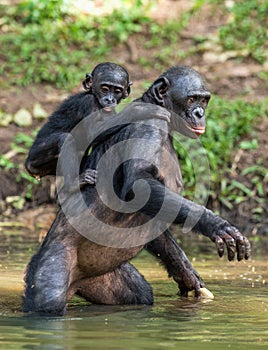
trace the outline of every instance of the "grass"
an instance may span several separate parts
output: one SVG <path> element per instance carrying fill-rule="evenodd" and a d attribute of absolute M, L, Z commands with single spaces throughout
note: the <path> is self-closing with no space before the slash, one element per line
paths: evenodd
<path fill-rule="evenodd" d="M 1 61 L 0 70 L 2 87 L 8 88 L 12 85 L 23 86 L 38 83 L 47 83 L 68 90 L 76 84 L 77 78 L 84 74 L 84 68 L 90 63 L 89 71 L 97 62 L 106 60 L 114 47 L 126 42 L 132 36 L 138 39 L 145 50 L 152 50 L 153 53 L 149 60 L 145 57 L 139 57 L 139 63 L 144 66 L 162 69 L 176 62 L 204 51 L 209 46 L 218 45 L 224 50 L 236 51 L 236 58 L 242 60 L 250 58 L 261 64 L 267 61 L 267 24 L 268 2 L 264 0 L 256 0 L 225 2 L 218 0 L 196 0 L 188 11 L 183 12 L 179 18 L 159 24 L 148 17 L 149 2 L 135 1 L 130 8 L 127 1 L 121 0 L 123 10 L 115 10 L 109 15 L 99 16 L 69 13 L 64 1 L 46 0 L 26 0 L 15 6 L 0 5 L 0 31 Z M 208 111 L 207 133 L 202 137 L 202 146 L 193 149 L 195 157 L 204 157 L 205 148 L 211 174 L 210 193 L 221 193 L 219 199 L 230 208 L 235 203 L 257 194 L 261 200 L 264 193 L 262 185 L 265 174 L 261 164 L 245 169 L 243 175 L 250 175 L 251 185 L 247 186 L 235 181 L 226 182 L 226 174 L 232 165 L 231 158 L 235 150 L 249 150 L 258 146 L 258 140 L 240 141 L 244 136 L 249 134 L 261 115 L 267 115 L 267 100 L 259 103 L 246 103 L 239 99 L 228 101 L 215 96 L 210 103 Z M 212 14 L 220 8 L 226 20 L 212 37 L 197 34 L 192 40 L 193 44 L 185 48 L 181 43 L 181 33 L 188 25 L 193 15 L 197 16 L 204 5 L 211 6 L 207 8 Z M 180 141 L 174 141 L 181 160 L 182 170 L 187 194 L 194 189 L 196 179 L 192 169 L 193 163 L 187 154 L 192 147 L 191 140 L 186 140 L 181 147 Z M 27 153 L 32 138 L 20 133 L 10 147 L 20 153 Z M 7 169 L 18 166 L 2 156 L 0 160 L 0 167 Z M 23 170 L 21 176 L 29 181 L 28 197 L 34 181 Z M 267 72 L 261 72 L 259 77 L 268 82 Z M 206 163 L 200 165 L 199 173 L 206 172 Z M 256 214 L 261 211 L 257 205 Z"/>
<path fill-rule="evenodd" d="M 174 62 L 205 50 L 204 42 L 209 42 L 213 40 L 225 50 L 237 50 L 237 57 L 245 58 L 249 56 L 262 64 L 267 58 L 267 30 L 266 15 L 268 11 L 267 1 L 261 0 L 237 1 L 230 7 L 226 7 L 223 2 L 207 0 L 196 0 L 188 11 L 182 12 L 180 17 L 160 24 L 148 17 L 149 5 L 144 1 L 137 1 L 131 6 L 127 6 L 128 2 L 121 0 L 123 10 L 115 10 L 109 15 L 101 16 L 87 15 L 80 13 L 75 14 L 68 12 L 64 1 L 46 0 L 26 0 L 15 6 L 0 5 L 1 20 L 0 25 L 1 32 L 0 41 L 2 62 L 0 72 L 6 78 L 4 84 L 24 86 L 34 83 L 49 83 L 67 89 L 73 86 L 77 80 L 77 76 L 81 76 L 81 67 L 86 67 L 89 61 L 93 66 L 95 62 L 106 60 L 113 47 L 127 41 L 129 37 L 140 33 L 145 49 L 155 49 L 150 61 L 145 57 L 140 57 L 140 63 L 146 66 L 153 65 L 160 69 L 167 66 L 167 62 Z M 218 37 L 213 39 L 197 34 L 193 41 L 193 45 L 187 48 L 179 44 L 181 40 L 180 35 L 181 31 L 187 27 L 192 16 L 198 14 L 203 5 L 212 3 L 210 10 L 212 13 L 220 6 L 228 21 L 219 28 Z M 263 80 L 268 76 L 262 75 Z"/>
<path fill-rule="evenodd" d="M 229 13 L 229 20 L 227 24 L 222 26 L 219 31 L 219 40 L 225 50 L 238 50 L 246 56 L 250 56 L 260 63 L 264 63 L 268 58 L 268 45 L 267 41 L 268 33 L 267 19 L 268 7 L 268 2 L 265 0 L 246 0 L 248 1 L 239 0 L 234 2 L 228 9 Z"/>
<path fill-rule="evenodd" d="M 0 6 L 0 14 L 2 18 L 1 26 L 2 32 L 0 42 L 4 63 L 0 70 L 2 75 L 12 78 L 12 84 L 24 86 L 34 83 L 49 83 L 62 88 L 67 88 L 74 85 L 77 77 L 81 75 L 81 67 L 87 66 L 88 62 L 104 61 L 106 56 L 115 45 L 126 41 L 129 36 L 140 31 L 143 23 L 147 22 L 148 18 L 137 7 L 135 11 L 128 10 L 122 11 L 115 10 L 111 15 L 101 17 L 80 15 L 76 16 L 64 13 L 59 13 L 59 7 L 55 8 L 55 13 L 50 10 L 45 11 L 46 17 L 41 17 L 42 11 L 36 1 L 25 1 L 21 6 L 14 7 Z M 37 15 L 34 10 L 33 2 L 38 8 Z M 52 1 L 47 3 L 58 3 Z"/>

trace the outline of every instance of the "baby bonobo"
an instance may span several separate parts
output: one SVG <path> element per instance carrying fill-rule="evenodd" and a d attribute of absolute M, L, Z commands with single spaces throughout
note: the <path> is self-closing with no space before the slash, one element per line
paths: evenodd
<path fill-rule="evenodd" d="M 25 280 L 24 311 L 50 315 L 61 315 L 65 313 L 67 302 L 75 293 L 94 303 L 105 304 L 153 304 L 153 295 L 151 286 L 129 261 L 145 247 L 150 248 L 153 253 L 163 261 L 169 273 L 178 284 L 181 291 L 186 292 L 192 289 L 198 294 L 204 284 L 176 244 L 166 227 L 170 224 L 183 225 L 189 218 L 193 223 L 193 231 L 205 235 L 215 243 L 219 255 L 222 256 L 226 247 L 229 260 L 249 259 L 250 245 L 247 239 L 232 225 L 206 208 L 192 201 L 185 199 L 179 192 L 178 186 L 181 182 L 179 164 L 171 161 L 175 153 L 170 135 L 176 130 L 194 138 L 205 132 L 205 109 L 210 97 L 205 81 L 196 71 L 188 67 L 174 66 L 161 75 L 136 102 L 145 104 L 144 111 L 152 105 L 163 107 L 171 113 L 171 122 L 154 118 L 134 123 L 127 123 L 115 132 L 106 135 L 104 140 L 93 144 L 91 153 L 86 159 L 85 168 L 97 169 L 99 162 L 105 158 L 104 169 L 112 169 L 116 159 L 123 160 L 112 175 L 109 170 L 98 172 L 97 186 L 84 186 L 79 194 L 75 192 L 69 196 L 60 210 L 37 254 L 33 256 L 28 266 Z M 120 200 L 121 207 L 115 210 L 113 200 L 104 203 L 103 199 L 110 190 L 111 178 L 114 187 L 114 191 Z M 117 148 L 115 154 L 113 147 L 123 145 Z M 140 198 L 142 205 L 136 206 Z M 142 201 L 145 196 L 147 201 Z"/>
<path fill-rule="evenodd" d="M 73 128 L 86 117 L 91 116 L 90 126 L 94 128 L 97 123 L 103 119 L 111 117 L 116 118 L 120 123 L 122 114 L 115 115 L 115 107 L 130 94 L 132 82 L 130 81 L 128 72 L 121 66 L 117 64 L 109 62 L 99 63 L 93 70 L 92 73 L 87 73 L 85 79 L 82 83 L 85 91 L 73 95 L 66 99 L 51 115 L 39 132 L 30 150 L 25 163 L 26 168 L 31 175 L 37 178 L 40 178 L 46 175 L 56 175 L 57 164 L 62 145 Z M 91 169 L 86 169 L 85 172 L 80 174 L 80 185 L 89 184 L 95 183 L 96 171 Z M 73 178 L 71 173 L 64 178 L 66 195 L 73 188 Z M 152 105 L 152 112 L 158 117 L 168 120 L 168 115 L 165 110 L 157 109 Z M 138 113 L 133 115 L 133 119 L 139 118 L 144 119 L 148 118 L 148 111 L 143 114 L 139 104 L 137 104 Z M 85 150 L 77 150 L 77 152 L 82 152 L 86 155 L 90 146 Z"/>

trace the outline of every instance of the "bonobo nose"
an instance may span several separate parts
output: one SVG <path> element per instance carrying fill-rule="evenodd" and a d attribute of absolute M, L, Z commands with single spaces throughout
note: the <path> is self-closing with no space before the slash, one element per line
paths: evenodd
<path fill-rule="evenodd" d="M 204 115 L 204 109 L 200 107 L 198 107 L 193 110 L 193 115 L 195 118 L 199 118 L 199 119 L 203 117 Z"/>
<path fill-rule="evenodd" d="M 112 96 L 108 96 L 104 98 L 104 103 L 107 105 L 113 105 L 117 104 L 117 103 L 116 99 Z"/>

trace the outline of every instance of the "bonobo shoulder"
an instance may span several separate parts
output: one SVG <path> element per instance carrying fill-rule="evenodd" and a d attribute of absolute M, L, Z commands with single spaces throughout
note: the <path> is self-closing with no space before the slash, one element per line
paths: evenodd
<path fill-rule="evenodd" d="M 130 121 L 135 121 L 142 120 L 142 121 L 150 119 L 158 119 L 163 120 L 167 122 L 170 122 L 171 115 L 169 111 L 167 109 L 157 105 L 140 101 L 135 101 L 128 105 L 125 109 L 125 114 L 128 119 L 132 118 L 131 119 Z"/>
<path fill-rule="evenodd" d="M 79 92 L 79 93 L 71 95 L 65 99 L 62 103 L 58 108 L 56 112 L 64 110 L 77 110 L 84 104 L 90 105 L 93 103 L 94 97 L 93 95 L 87 92 Z"/>
<path fill-rule="evenodd" d="M 136 122 L 129 123 L 120 134 L 120 138 L 127 139 L 134 139 L 132 138 L 140 139 L 144 139 L 150 141 L 152 141 L 160 146 L 161 146 L 166 142 L 168 135 L 168 125 L 167 121 L 161 119 L 152 118 L 144 120 L 140 120 Z"/>

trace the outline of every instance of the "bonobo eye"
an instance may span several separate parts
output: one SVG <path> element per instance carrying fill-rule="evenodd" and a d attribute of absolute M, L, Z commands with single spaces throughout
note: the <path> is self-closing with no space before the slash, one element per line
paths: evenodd
<path fill-rule="evenodd" d="M 102 85 L 101 88 L 101 92 L 104 93 L 108 93 L 110 90 L 108 86 L 104 85 Z"/>
<path fill-rule="evenodd" d="M 206 107 L 208 103 L 208 98 L 202 98 L 200 102 L 200 104 L 204 107 Z"/>
<path fill-rule="evenodd" d="M 190 106 L 195 102 L 195 101 L 194 97 L 189 97 L 187 100 L 187 105 Z"/>
<path fill-rule="evenodd" d="M 121 94 L 123 90 L 119 88 L 117 88 L 114 90 L 115 94 Z"/>

